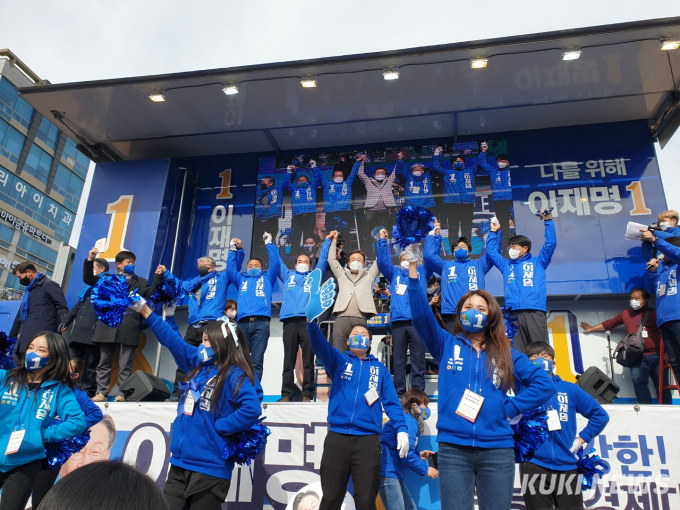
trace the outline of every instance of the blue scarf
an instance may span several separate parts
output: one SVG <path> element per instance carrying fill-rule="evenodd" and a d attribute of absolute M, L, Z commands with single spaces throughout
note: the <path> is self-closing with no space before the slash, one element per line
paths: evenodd
<path fill-rule="evenodd" d="M 208 370 L 203 369 L 193 378 L 187 382 L 180 382 L 178 386 L 179 389 L 186 394 L 186 392 L 191 392 L 196 406 L 198 405 L 205 385 L 209 379 L 218 374 L 217 365 L 211 365 Z M 184 399 L 182 399 L 178 408 L 178 416 L 184 413 Z"/>
<path fill-rule="evenodd" d="M 78 298 L 80 302 L 85 302 L 91 293 L 92 287 L 90 286 L 86 286 L 79 294 Z"/>
<path fill-rule="evenodd" d="M 21 304 L 20 313 L 20 321 L 26 321 L 28 318 L 29 307 L 30 291 L 34 286 L 36 282 L 44 277 L 44 273 L 38 272 L 36 276 L 31 283 L 27 286 L 23 295 Z"/>

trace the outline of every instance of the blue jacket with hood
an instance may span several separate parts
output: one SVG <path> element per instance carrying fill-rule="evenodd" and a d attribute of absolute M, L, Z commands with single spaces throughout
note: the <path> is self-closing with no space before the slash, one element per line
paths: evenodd
<path fill-rule="evenodd" d="M 603 431 L 609 420 L 607 412 L 597 403 L 595 399 L 575 384 L 561 380 L 560 376 L 552 375 L 557 392 L 545 408 L 557 410 L 562 429 L 550 432 L 548 440 L 539 448 L 531 462 L 544 468 L 559 471 L 575 470 L 577 458 L 571 451 L 574 440 L 577 436 L 588 443 Z M 588 424 L 577 435 L 577 413 L 588 419 Z"/>
<path fill-rule="evenodd" d="M 218 374 L 217 365 L 203 365 L 195 377 L 200 383 L 198 390 L 201 396 L 195 403 L 193 415 L 183 414 L 186 390 L 180 398 L 177 416 L 172 425 L 170 450 L 171 452 L 170 463 L 181 468 L 223 479 L 231 479 L 234 463 L 222 458 L 227 436 L 248 429 L 256 423 L 262 413 L 261 404 L 263 392 L 257 377 L 253 383 L 239 367 L 231 366 L 224 384 L 217 409 L 213 410 L 210 395 L 214 389 L 214 378 Z M 196 346 L 189 345 L 165 322 L 155 314 L 151 314 L 145 322 L 155 334 L 161 344 L 169 348 L 179 368 L 187 374 L 201 364 Z"/>
<path fill-rule="evenodd" d="M 525 389 L 511 399 L 500 387 L 497 369 L 489 376 L 486 350 L 477 352 L 465 334 L 452 335 L 439 326 L 432 312 L 426 296 L 417 280 L 410 278 L 408 292 L 416 331 L 440 367 L 438 386 L 438 404 L 437 441 L 464 446 L 475 446 L 483 448 L 514 448 L 513 431 L 508 420 L 546 403 L 556 392 L 555 386 L 545 371 L 532 363 L 526 356 L 511 348 L 515 382 Z M 485 398 L 475 422 L 471 422 L 456 413 L 459 404 L 467 388 Z"/>
<path fill-rule="evenodd" d="M 316 323 L 308 323 L 307 327 L 313 351 L 320 360 L 333 381 L 330 393 L 328 409 L 328 421 L 331 431 L 341 434 L 358 435 L 380 434 L 382 429 L 383 407 L 390 421 L 394 422 L 394 428 L 399 432 L 407 432 L 403 411 L 388 369 L 372 355 L 368 354 L 362 361 L 350 352 L 342 353 L 328 342 Z M 380 397 L 369 407 L 365 395 L 371 388 L 375 388 Z"/>
<path fill-rule="evenodd" d="M 349 211 L 351 207 L 352 195 L 352 186 L 356 178 L 361 161 L 356 161 L 348 178 L 341 183 L 336 183 L 331 179 L 327 179 L 323 177 L 318 167 L 314 167 L 315 182 L 321 182 L 324 190 L 324 204 L 323 209 L 325 213 L 341 211 Z"/>
<path fill-rule="evenodd" d="M 672 237 L 680 237 L 680 227 L 669 227 L 664 231 L 655 231 L 654 235 L 657 239 L 661 239 L 665 240 Z M 642 251 L 644 259 L 648 262 L 648 261 L 657 256 L 657 251 L 652 243 L 647 241 L 642 241 Z"/>
<path fill-rule="evenodd" d="M 486 252 L 481 258 L 474 260 L 467 258 L 463 260 L 456 258 L 452 260 L 443 260 L 440 256 L 442 237 L 438 235 L 428 235 L 425 240 L 424 261 L 427 267 L 441 276 L 441 313 L 446 314 L 455 313 L 458 302 L 463 295 L 472 290 L 485 290 L 485 276 L 492 267 L 492 263 Z"/>
<path fill-rule="evenodd" d="M 103 414 L 99 407 L 88 397 L 87 393 L 75 387 L 74 392 L 77 402 L 84 414 L 86 423 L 86 429 L 89 429 L 98 423 L 103 419 Z"/>
<path fill-rule="evenodd" d="M 645 284 L 649 292 L 656 294 L 656 309 L 657 325 L 660 326 L 667 322 L 672 321 L 680 320 L 680 296 L 678 295 L 677 276 L 680 263 L 680 248 L 669 243 L 662 239 L 658 239 L 654 244 L 655 248 L 665 256 L 659 265 L 656 271 L 645 271 Z"/>
<path fill-rule="evenodd" d="M 417 177 L 412 174 L 411 170 L 406 168 L 406 162 L 402 159 L 398 159 L 396 165 L 396 171 L 405 181 L 405 201 L 407 205 L 414 206 L 419 206 L 427 208 L 434 207 L 435 203 L 432 193 L 432 178 L 427 167 L 422 167 L 423 174 Z"/>
<path fill-rule="evenodd" d="M 390 284 L 390 322 L 393 323 L 399 321 L 412 321 L 408 295 L 405 291 L 408 284 L 408 269 L 405 270 L 400 267 L 393 266 L 388 248 L 386 239 L 379 239 L 378 243 L 377 264 L 381 272 Z M 428 280 L 433 273 L 427 266 L 423 265 L 418 268 L 421 286 L 426 292 Z M 399 285 L 404 285 L 404 292 L 402 296 L 397 293 Z"/>
<path fill-rule="evenodd" d="M 315 174 L 313 181 L 305 185 L 297 183 L 297 172 L 290 173 L 290 178 L 285 181 L 284 188 L 291 193 L 291 205 L 292 215 L 295 216 L 302 214 L 311 213 L 316 213 L 316 190 L 322 183 Z"/>
<path fill-rule="evenodd" d="M 86 418 L 72 390 L 60 381 L 45 381 L 33 391 L 19 389 L 14 393 L 4 384 L 8 371 L 0 369 L 0 453 L 1 457 L 0 472 L 5 473 L 17 467 L 46 457 L 44 443 L 64 440 L 81 434 L 87 427 Z M 12 432 L 22 429 L 26 431 L 19 449 L 16 453 L 5 455 Z M 53 423 L 57 416 L 60 421 Z"/>
<path fill-rule="evenodd" d="M 429 467 L 428 462 L 420 457 L 420 452 L 418 448 L 418 442 L 420 433 L 418 420 L 408 413 L 404 412 L 405 419 L 409 438 L 409 449 L 407 457 L 403 459 L 399 458 L 399 453 L 394 446 L 397 444 L 397 432 L 392 421 L 388 421 L 383 427 L 381 438 L 381 476 L 403 480 L 407 473 L 407 468 L 421 476 L 425 476 L 428 472 Z"/>
<path fill-rule="evenodd" d="M 442 163 L 442 157 L 439 155 L 433 157 L 432 163 L 434 171 L 443 175 L 444 179 L 444 191 L 443 202 L 449 204 L 474 204 L 476 201 L 476 169 L 465 165 L 462 168 L 444 167 Z"/>
<path fill-rule="evenodd" d="M 308 276 L 311 271 L 301 273 L 295 270 L 290 270 L 284 265 L 282 261 L 279 261 L 279 277 L 283 286 L 283 296 L 280 317 L 281 321 L 293 317 L 305 317 L 305 313 L 310 300 L 310 290 L 306 284 Z M 328 255 L 331 243 L 331 239 L 326 239 L 322 245 L 316 267 L 320 269 L 323 277 L 328 269 Z"/>
<path fill-rule="evenodd" d="M 477 163 L 490 177 L 492 189 L 492 197 L 493 201 L 508 200 L 512 200 L 511 180 L 509 169 L 500 169 L 493 158 L 488 158 L 488 152 L 480 152 L 477 157 Z"/>
<path fill-rule="evenodd" d="M 282 209 L 283 199 L 283 186 L 273 185 L 264 189 L 258 188 L 256 193 L 255 214 L 255 218 L 259 220 L 265 220 L 276 217 L 282 217 L 283 207 Z"/>
<path fill-rule="evenodd" d="M 499 252 L 499 245 L 502 235 L 501 231 L 490 232 L 487 239 L 486 254 L 503 275 L 505 290 L 505 306 L 514 311 L 521 310 L 535 310 L 546 311 L 546 270 L 556 249 L 556 237 L 554 224 L 552 220 L 545 220 L 545 241 L 538 257 L 533 257 L 530 252 L 515 260 L 506 260 Z"/>
<path fill-rule="evenodd" d="M 237 258 L 244 249 L 229 252 L 227 263 L 227 271 L 230 280 L 239 290 L 237 301 L 238 314 L 237 320 L 253 316 L 262 316 L 271 317 L 271 296 L 279 271 L 280 260 L 277 249 L 272 243 L 267 243 L 266 248 L 269 259 L 269 266 L 267 270 L 262 272 L 256 277 L 250 276 L 246 273 L 240 273 L 237 264 Z M 223 313 L 224 305 L 221 307 Z"/>

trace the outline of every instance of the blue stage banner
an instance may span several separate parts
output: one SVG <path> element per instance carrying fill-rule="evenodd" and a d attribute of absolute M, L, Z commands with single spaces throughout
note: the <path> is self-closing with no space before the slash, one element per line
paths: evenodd
<path fill-rule="evenodd" d="M 105 248 L 99 256 L 108 260 L 112 264 L 111 271 L 115 271 L 114 260 L 117 252 L 128 249 L 136 254 L 135 272 L 140 276 L 147 278 L 155 269 L 153 256 L 171 162 L 165 159 L 140 161 L 99 163 L 95 171 L 77 250 L 66 296 L 69 306 L 74 306 L 84 285 L 82 278 L 82 264 L 98 239 L 106 238 Z"/>

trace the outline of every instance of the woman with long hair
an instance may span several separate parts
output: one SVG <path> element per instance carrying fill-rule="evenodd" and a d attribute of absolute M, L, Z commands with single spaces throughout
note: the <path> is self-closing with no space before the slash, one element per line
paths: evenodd
<path fill-rule="evenodd" d="M 384 425 L 381 436 L 381 480 L 379 492 L 381 499 L 386 510 L 416 510 L 417 508 L 406 486 L 404 479 L 406 472 L 410 470 L 421 476 L 428 476 L 433 479 L 437 479 L 438 471 L 428 465 L 427 458 L 435 452 L 424 450 L 419 452 L 418 445 L 419 437 L 424 428 L 424 421 L 430 417 L 429 398 L 425 392 L 416 388 L 412 388 L 404 393 L 400 400 L 405 416 L 409 439 L 409 448 L 407 456 L 402 459 L 394 448 L 397 432 L 391 419 Z"/>
<path fill-rule="evenodd" d="M 202 343 L 196 347 L 186 343 L 181 336 L 155 314 L 141 299 L 133 308 L 138 310 L 161 344 L 170 350 L 179 368 L 187 374 L 186 383 L 180 383 L 181 395 L 178 406 L 178 414 L 172 426 L 170 467 L 164 490 L 165 497 L 171 510 L 218 510 L 226 499 L 230 484 L 234 463 L 222 458 L 227 436 L 250 428 L 257 422 L 261 412 L 262 389 L 254 371 L 244 336 L 236 323 L 222 320 L 207 324 L 202 330 Z"/>
<path fill-rule="evenodd" d="M 73 392 L 74 384 L 70 375 L 68 347 L 64 339 L 58 334 L 51 332 L 41 332 L 30 343 L 19 367 L 11 370 L 0 370 L 0 446 L 2 458 L 0 462 L 0 509 L 5 510 L 24 510 L 45 457 L 44 443 L 64 440 L 80 434 L 86 429 L 86 420 Z"/>
<path fill-rule="evenodd" d="M 506 336 L 503 315 L 497 302 L 490 294 L 482 290 L 469 291 L 458 302 L 454 319 L 454 335 L 449 333 L 438 325 L 418 280 L 415 250 L 410 245 L 407 249 L 409 264 L 409 300 L 416 330 L 439 365 L 438 392 L 438 453 L 440 489 L 442 508 L 449 510 L 468 510 L 472 507 L 476 489 L 480 510 L 509 510 L 511 506 L 515 470 L 513 433 L 510 423 L 524 413 L 548 402 L 555 392 L 554 385 L 546 373 L 513 348 Z M 512 399 L 506 394 L 516 386 L 525 388 Z"/>

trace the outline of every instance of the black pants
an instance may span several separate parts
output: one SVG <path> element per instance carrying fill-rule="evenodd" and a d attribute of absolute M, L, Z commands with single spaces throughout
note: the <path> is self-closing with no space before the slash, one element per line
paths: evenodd
<path fill-rule="evenodd" d="M 339 510 L 342 505 L 351 475 L 354 487 L 354 499 L 356 508 L 362 510 L 375 510 L 380 483 L 381 465 L 381 452 L 379 435 L 368 435 L 360 436 L 341 434 L 329 431 L 325 440 L 320 469 L 321 484 L 323 495 L 319 510 Z"/>
<path fill-rule="evenodd" d="M 532 463 L 520 463 L 521 484 L 526 510 L 543 510 L 557 508 L 571 510 L 583 510 L 583 496 L 581 490 L 581 479 L 577 470 L 563 471 L 558 471 L 547 469 Z"/>
<path fill-rule="evenodd" d="M 2 491 L 0 494 L 0 508 L 3 510 L 24 510 L 32 492 L 34 484 L 42 465 L 42 460 L 37 460 L 17 467 L 7 472 L 0 472 L 0 488 Z"/>
<path fill-rule="evenodd" d="M 302 387 L 302 396 L 312 398 L 314 393 L 314 355 L 311 348 L 311 344 L 306 325 L 306 317 L 293 317 L 283 320 L 283 340 L 284 354 L 282 378 L 282 387 L 281 392 L 282 396 L 292 397 L 294 393 L 294 372 L 297 358 L 298 346 L 302 351 L 302 356 L 304 371 Z"/>
<path fill-rule="evenodd" d="M 54 485 L 58 476 L 60 471 L 59 469 L 48 471 L 40 471 L 34 484 L 31 501 L 33 510 L 37 508 L 47 493 Z"/>
<path fill-rule="evenodd" d="M 411 321 L 397 321 L 392 324 L 392 333 L 394 364 L 394 383 L 398 396 L 401 397 L 406 391 L 406 371 L 407 351 L 410 351 L 411 372 L 411 387 L 425 391 L 425 374 L 426 370 L 425 355 L 425 347 L 415 330 Z"/>
<path fill-rule="evenodd" d="M 93 344 L 85 344 L 76 342 L 72 342 L 69 346 L 70 353 L 72 357 L 83 359 L 84 365 L 84 372 L 77 380 L 77 386 L 83 391 L 87 393 L 90 398 L 95 396 L 97 387 L 96 382 L 96 369 L 100 360 L 100 350 L 99 345 Z"/>
<path fill-rule="evenodd" d="M 191 471 L 171 464 L 163 493 L 170 510 L 219 510 L 227 497 L 231 481 Z"/>
<path fill-rule="evenodd" d="M 680 320 L 666 322 L 659 327 L 664 345 L 664 350 L 675 376 L 676 381 L 680 380 Z"/>
<path fill-rule="evenodd" d="M 460 237 L 466 237 L 471 243 L 472 237 L 473 217 L 475 209 L 475 203 L 470 204 L 444 204 L 443 210 L 445 215 L 440 222 L 443 226 L 445 222 L 448 227 L 448 238 L 452 249 L 458 237 L 459 225 L 460 222 Z"/>
<path fill-rule="evenodd" d="M 202 328 L 195 328 L 191 325 L 189 325 L 186 332 L 185 336 L 185 340 L 189 345 L 197 346 L 201 343 L 202 339 Z M 173 390 L 172 397 L 175 398 L 180 396 L 179 385 L 180 382 L 185 382 L 186 378 L 186 374 L 177 366 L 176 371 L 175 380 L 173 384 Z"/>
<path fill-rule="evenodd" d="M 510 237 L 510 210 L 513 205 L 513 200 L 500 200 L 493 202 L 495 214 L 500 223 L 502 235 L 502 241 L 500 247 L 502 253 L 508 244 L 508 240 Z"/>
<path fill-rule="evenodd" d="M 525 353 L 527 345 L 530 343 L 539 341 L 548 342 L 548 334 L 546 316 L 545 312 L 538 310 L 519 310 L 511 312 L 511 316 L 517 317 L 516 325 L 518 326 L 518 331 L 514 338 L 514 346 L 520 353 Z"/>
<path fill-rule="evenodd" d="M 304 242 L 304 240 L 313 234 L 316 226 L 316 212 L 310 212 L 296 215 L 291 218 L 291 234 L 290 238 L 291 248 L 293 252 L 297 252 L 299 248 Z"/>
<path fill-rule="evenodd" d="M 254 235 L 256 239 L 261 239 L 265 232 L 266 232 L 272 235 L 272 239 L 275 240 L 279 229 L 279 217 L 275 217 L 264 220 L 260 220 L 258 219 L 254 221 Z"/>

